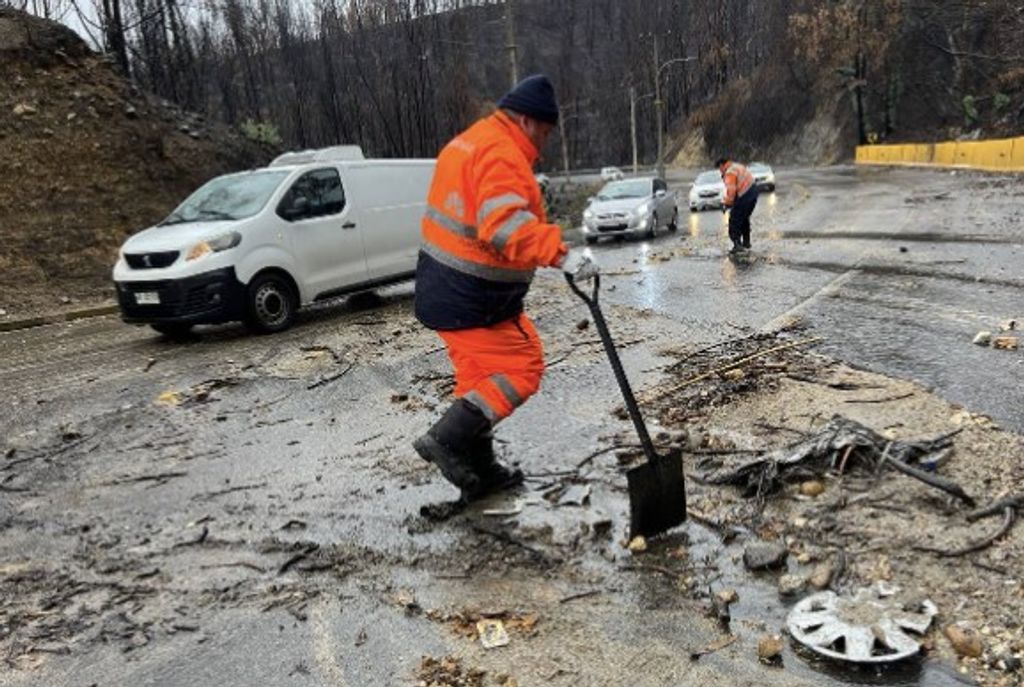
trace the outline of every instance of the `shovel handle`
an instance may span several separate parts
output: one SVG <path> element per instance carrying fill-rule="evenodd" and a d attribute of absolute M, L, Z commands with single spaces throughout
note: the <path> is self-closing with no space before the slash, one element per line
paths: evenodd
<path fill-rule="evenodd" d="M 650 463 L 656 463 L 658 458 L 644 421 L 627 378 L 598 301 L 600 281 L 600 275 L 594 275 L 592 292 L 589 296 L 577 285 L 572 275 L 566 272 L 565 277 L 570 287 L 588 306 L 623 396 L 626 407 L 640 440 L 645 456 Z"/>

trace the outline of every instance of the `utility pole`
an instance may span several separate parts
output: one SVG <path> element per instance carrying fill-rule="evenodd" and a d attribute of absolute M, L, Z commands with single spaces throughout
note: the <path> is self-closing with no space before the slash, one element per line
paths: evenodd
<path fill-rule="evenodd" d="M 565 122 L 567 118 L 564 111 L 558 122 L 564 176 L 566 182 L 571 182 L 569 157 L 568 150 L 568 145 Z"/>
<path fill-rule="evenodd" d="M 654 80 L 655 94 L 655 99 L 657 135 L 657 173 L 660 178 L 664 178 L 663 143 L 663 108 L 664 104 L 661 97 L 660 84 L 660 80 L 661 64 L 659 60 L 658 45 L 658 36 L 656 32 L 653 35 L 653 63 L 655 76 Z"/>
<path fill-rule="evenodd" d="M 509 55 L 512 85 L 518 84 L 519 79 L 518 71 L 517 46 L 515 36 L 514 13 L 514 4 L 513 0 L 506 0 L 505 22 L 506 34 L 506 48 Z"/>
<path fill-rule="evenodd" d="M 630 115 L 632 150 L 632 164 L 634 177 L 638 174 L 638 152 L 637 137 L 636 114 L 636 87 L 630 86 Z"/>

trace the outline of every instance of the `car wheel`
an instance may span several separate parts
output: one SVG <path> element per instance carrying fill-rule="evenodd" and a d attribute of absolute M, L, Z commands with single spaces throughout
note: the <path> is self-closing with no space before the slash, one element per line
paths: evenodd
<path fill-rule="evenodd" d="M 297 297 L 291 285 L 285 277 L 274 273 L 257 276 L 250 284 L 247 290 L 246 324 L 257 333 L 273 333 L 285 330 L 293 323 L 297 306 Z"/>
<path fill-rule="evenodd" d="M 156 323 L 150 325 L 152 329 L 169 339 L 176 340 L 186 339 L 192 331 L 193 325 L 180 323 Z"/>
<path fill-rule="evenodd" d="M 678 229 L 678 207 L 673 211 L 673 215 L 668 227 L 669 232 L 676 232 Z"/>

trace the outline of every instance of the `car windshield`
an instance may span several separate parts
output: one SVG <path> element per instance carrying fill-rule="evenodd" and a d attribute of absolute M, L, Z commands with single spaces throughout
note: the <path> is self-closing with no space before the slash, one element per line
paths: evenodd
<path fill-rule="evenodd" d="M 264 207 L 269 198 L 287 175 L 288 171 L 261 171 L 256 172 L 218 177 L 208 182 L 192 194 L 161 223 L 162 226 L 209 220 L 237 220 L 255 215 Z"/>
<path fill-rule="evenodd" d="M 709 185 L 721 182 L 721 176 L 719 172 L 715 171 L 708 171 L 703 173 L 702 173 L 696 178 L 695 185 Z"/>
<path fill-rule="evenodd" d="M 602 188 L 597 197 L 600 200 L 608 200 L 632 198 L 643 198 L 652 195 L 652 185 L 650 180 L 629 180 L 627 181 L 618 181 L 609 183 Z"/>
<path fill-rule="evenodd" d="M 769 171 L 769 167 L 762 163 L 750 163 L 749 170 L 754 173 L 767 172 Z"/>

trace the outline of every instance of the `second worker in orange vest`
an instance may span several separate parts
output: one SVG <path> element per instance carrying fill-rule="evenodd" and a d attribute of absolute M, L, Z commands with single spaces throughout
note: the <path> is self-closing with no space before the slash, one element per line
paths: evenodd
<path fill-rule="evenodd" d="M 440 152 L 428 196 L 416 276 L 415 309 L 417 318 L 442 338 L 455 371 L 455 401 L 432 427 L 413 443 L 419 455 L 439 468 L 444 476 L 461 490 L 463 499 L 473 499 L 522 482 L 522 472 L 504 467 L 494 455 L 492 429 L 538 390 L 544 367 L 542 345 L 531 321 L 523 312 L 523 302 L 537 267 L 560 267 L 581 279 L 596 275 L 597 268 L 587 253 L 567 251 L 558 224 L 547 223 L 541 193 L 531 169 L 559 117 L 553 87 L 546 77 L 537 75 L 524 79 L 498 102 L 498 111 L 476 123 L 455 138 Z"/>
<path fill-rule="evenodd" d="M 721 158 L 716 163 L 725 184 L 725 195 L 723 201 L 723 211 L 731 210 L 729 220 L 729 236 L 733 243 L 732 253 L 737 253 L 751 248 L 751 216 L 757 204 L 758 191 L 753 174 L 743 165 L 726 158 Z"/>

